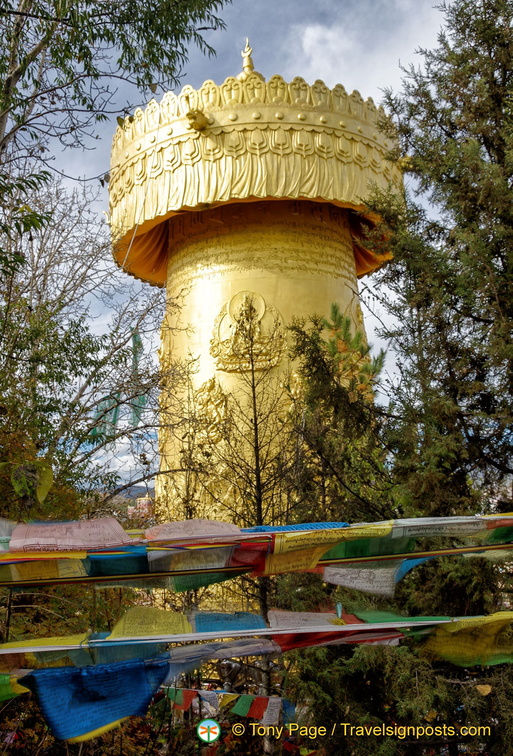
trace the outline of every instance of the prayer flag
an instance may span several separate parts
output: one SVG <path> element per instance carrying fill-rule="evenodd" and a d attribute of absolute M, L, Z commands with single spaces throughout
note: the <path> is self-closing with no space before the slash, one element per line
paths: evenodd
<path fill-rule="evenodd" d="M 112 435 L 115 431 L 119 417 L 120 407 L 120 401 L 121 393 L 117 392 L 111 395 L 103 397 L 98 403 L 94 417 L 94 426 L 91 431 L 90 435 L 93 442 L 107 436 Z"/>
<path fill-rule="evenodd" d="M 141 636 L 141 637 L 192 633 L 191 625 L 185 616 L 179 613 L 172 612 L 154 607 L 136 606 L 129 609 L 117 623 L 109 636 L 109 641 L 125 637 Z"/>
<path fill-rule="evenodd" d="M 137 660 L 80 669 L 64 667 L 36 670 L 23 678 L 23 684 L 35 692 L 43 714 L 53 734 L 58 738 L 64 740 L 93 737 L 97 734 L 97 730 L 114 726 L 123 718 L 136 715 L 144 716 L 152 697 L 164 679 L 169 665 L 164 661 L 148 663 Z"/>
<path fill-rule="evenodd" d="M 168 696 L 173 702 L 173 709 L 187 711 L 190 707 L 193 701 L 197 696 L 197 691 L 188 689 L 168 689 Z"/>
<path fill-rule="evenodd" d="M 220 709 L 221 708 L 227 705 L 239 697 L 239 694 L 228 693 L 224 693 L 221 697 L 219 704 Z"/>
<path fill-rule="evenodd" d="M 20 691 L 15 691 L 13 688 L 13 679 L 16 680 L 9 674 L 0 674 L 0 701 L 5 701 L 15 697 L 19 694 Z"/>
<path fill-rule="evenodd" d="M 240 716 L 248 716 L 249 711 L 255 698 L 253 695 L 241 694 L 238 700 L 232 708 L 230 713 Z"/>
<path fill-rule="evenodd" d="M 197 632 L 226 632 L 227 634 L 231 631 L 258 629 L 266 628 L 266 624 L 264 618 L 259 615 L 246 612 L 225 613 L 219 612 L 198 612 L 194 614 L 194 623 Z"/>
<path fill-rule="evenodd" d="M 253 718 L 257 719 L 261 719 L 264 715 L 268 706 L 269 699 L 268 697 L 256 696 L 253 701 L 248 712 L 247 716 Z"/>

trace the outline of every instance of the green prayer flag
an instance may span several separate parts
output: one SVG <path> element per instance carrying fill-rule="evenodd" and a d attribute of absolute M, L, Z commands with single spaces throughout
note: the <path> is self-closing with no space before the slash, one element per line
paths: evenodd
<path fill-rule="evenodd" d="M 133 353 L 132 357 L 133 367 L 134 372 L 136 372 L 138 365 L 140 355 L 143 349 L 142 340 L 139 333 L 137 329 L 134 329 L 132 336 L 132 347 Z"/>
<path fill-rule="evenodd" d="M 132 413 L 131 416 L 131 424 L 133 428 L 137 428 L 139 426 L 141 419 L 143 410 L 146 404 L 146 396 L 143 394 L 135 397 L 131 402 Z"/>
<path fill-rule="evenodd" d="M 180 592 L 194 590 L 227 580 L 237 576 L 241 573 L 234 574 L 233 572 L 228 571 L 224 572 L 220 572 L 201 574 L 196 575 L 192 574 L 186 575 L 180 575 L 172 577 L 175 592 Z"/>
<path fill-rule="evenodd" d="M 11 674 L 0 674 L 0 702 L 6 701 L 19 695 L 18 693 L 13 691 L 11 683 Z"/>
<path fill-rule="evenodd" d="M 492 529 L 485 539 L 486 543 L 493 544 L 507 543 L 513 540 L 513 527 L 504 526 Z"/>
<path fill-rule="evenodd" d="M 231 710 L 231 713 L 240 716 L 247 716 L 255 697 L 254 695 L 244 694 L 239 696 L 239 698 Z"/>
<path fill-rule="evenodd" d="M 134 329 L 132 336 L 132 378 L 134 386 L 138 384 L 139 363 L 140 355 L 142 354 L 143 348 L 142 340 L 138 331 Z M 132 428 L 136 428 L 139 426 L 141 419 L 143 410 L 146 404 L 147 398 L 144 393 L 134 397 L 131 401 L 131 424 Z"/>
<path fill-rule="evenodd" d="M 178 688 L 169 688 L 167 692 L 167 697 L 168 695 L 169 700 L 178 705 L 183 705 L 183 690 Z"/>
<path fill-rule="evenodd" d="M 413 624 L 416 622 L 426 622 L 432 619 L 434 623 L 441 620 L 451 620 L 451 617 L 443 616 L 426 616 L 412 617 L 384 610 L 355 610 L 354 613 L 358 618 L 368 623 L 399 622 L 409 621 Z"/>
<path fill-rule="evenodd" d="M 413 550 L 416 542 L 414 538 L 405 537 L 397 538 L 393 538 L 391 534 L 386 536 L 371 538 L 360 538 L 356 540 L 342 542 L 333 547 L 322 556 L 322 560 L 328 561 L 332 559 L 372 556 L 387 555 L 407 553 Z"/>
<path fill-rule="evenodd" d="M 119 400 L 120 398 L 120 391 L 112 395 L 102 398 L 98 404 L 94 419 L 94 426 L 91 432 L 91 436 L 94 440 L 99 437 L 111 434 L 115 429 L 118 421 L 120 408 Z"/>

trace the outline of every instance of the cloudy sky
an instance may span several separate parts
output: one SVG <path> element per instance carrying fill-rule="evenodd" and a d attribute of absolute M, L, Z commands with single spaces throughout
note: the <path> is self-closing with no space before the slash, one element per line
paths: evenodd
<path fill-rule="evenodd" d="M 310 82 L 321 78 L 331 87 L 340 82 L 349 90 L 359 89 L 364 97 L 371 96 L 379 100 L 381 87 L 399 84 L 399 61 L 406 63 L 413 60 L 415 48 L 433 46 L 441 23 L 441 14 L 433 6 L 432 0 L 235 0 L 220 13 L 227 25 L 226 31 L 212 34 L 209 39 L 218 52 L 216 59 L 210 62 L 193 53 L 187 71 L 187 81 L 196 87 L 205 78 L 222 79 L 239 71 L 241 50 L 247 35 L 254 50 L 255 67 L 267 78 L 277 72 L 289 80 L 298 74 Z"/>

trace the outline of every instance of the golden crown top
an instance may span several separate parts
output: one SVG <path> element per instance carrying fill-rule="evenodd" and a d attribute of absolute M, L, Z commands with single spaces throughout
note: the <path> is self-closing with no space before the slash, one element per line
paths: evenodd
<path fill-rule="evenodd" d="M 248 43 L 242 52 L 243 71 L 240 77 L 228 77 L 220 86 L 211 80 L 206 80 L 198 90 L 187 84 L 179 94 L 167 92 L 159 103 L 153 98 L 144 110 L 139 108 L 117 128 L 113 141 L 113 168 L 154 146 L 155 142 L 176 142 L 203 134 L 218 134 L 222 132 L 270 128 L 303 129 L 340 133 L 352 132 L 356 135 L 385 145 L 388 140 L 378 132 L 377 124 L 383 109 L 377 108 L 371 97 L 365 101 L 357 90 L 349 94 L 340 83 L 331 89 L 320 79 L 310 85 L 300 76 L 287 83 L 282 76 L 275 75 L 266 81 L 261 74 L 255 72 L 251 56 L 252 50 Z"/>
<path fill-rule="evenodd" d="M 120 249 L 127 244 L 130 252 L 119 252 L 121 263 L 136 275 L 158 283 L 165 280 L 166 235 L 164 221 L 185 210 L 198 210 L 235 201 L 282 198 L 321 200 L 362 212 L 362 200 L 372 183 L 386 189 L 390 181 L 401 184 L 400 169 L 386 158 L 394 144 L 377 128 L 382 112 L 370 98 L 365 101 L 357 90 L 349 94 L 340 83 L 331 89 L 320 79 L 310 85 L 299 76 L 288 82 L 277 74 L 267 80 L 254 70 L 251 47 L 248 40 L 242 54 L 243 72 L 237 77 L 228 77 L 220 86 L 208 79 L 198 90 L 186 84 L 179 94 L 166 93 L 160 103 L 154 100 L 121 122 L 114 136 L 109 187 L 111 227 Z M 149 259 L 150 246 L 160 261 L 159 272 L 139 268 L 136 258 Z"/>

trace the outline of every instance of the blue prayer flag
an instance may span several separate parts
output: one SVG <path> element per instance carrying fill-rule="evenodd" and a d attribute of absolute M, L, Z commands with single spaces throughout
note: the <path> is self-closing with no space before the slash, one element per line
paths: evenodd
<path fill-rule="evenodd" d="M 63 740 L 78 738 L 115 723 L 120 719 L 130 716 L 144 716 L 153 696 L 166 676 L 170 662 L 160 661 L 145 663 L 141 659 L 78 669 L 66 667 L 36 670 L 23 678 L 23 685 L 35 692 L 42 712 L 54 736 Z"/>
<path fill-rule="evenodd" d="M 196 632 L 224 632 L 263 629 L 267 627 L 263 617 L 259 615 L 246 612 L 225 613 L 219 612 L 198 612 L 194 617 Z"/>

